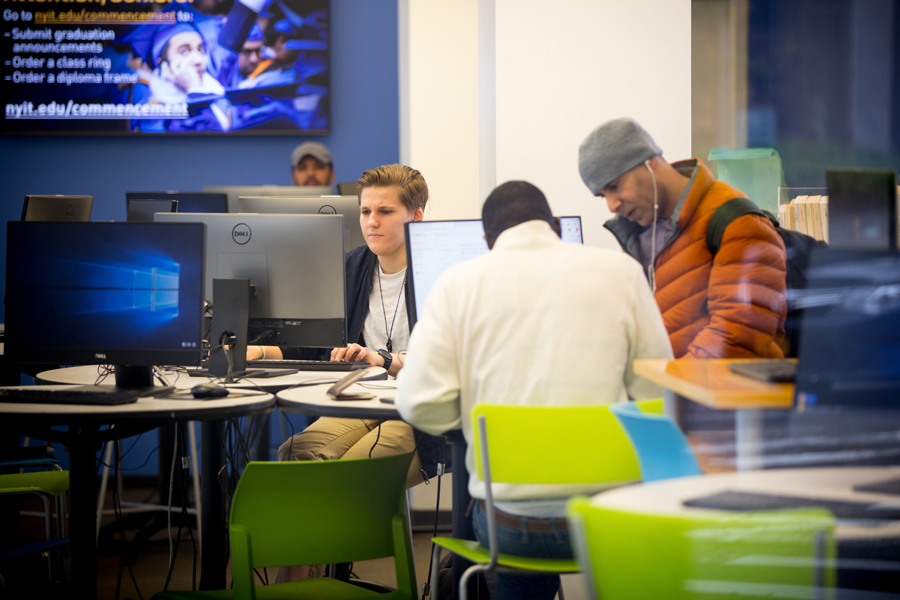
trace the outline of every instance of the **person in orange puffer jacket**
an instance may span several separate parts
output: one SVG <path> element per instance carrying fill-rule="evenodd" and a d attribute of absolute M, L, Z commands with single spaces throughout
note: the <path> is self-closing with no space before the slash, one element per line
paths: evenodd
<path fill-rule="evenodd" d="M 747 195 L 716 179 L 698 158 L 669 164 L 662 157 L 662 150 L 636 121 L 626 118 L 609 121 L 596 128 L 579 147 L 579 168 L 583 181 L 595 196 L 606 198 L 610 211 L 618 215 L 605 224 L 626 252 L 642 263 L 660 309 L 676 358 L 781 358 L 786 310 L 785 249 L 782 239 L 765 217 L 747 214 L 733 221 L 724 231 L 718 253 L 713 257 L 706 245 L 707 227 L 715 210 L 730 199 Z"/>

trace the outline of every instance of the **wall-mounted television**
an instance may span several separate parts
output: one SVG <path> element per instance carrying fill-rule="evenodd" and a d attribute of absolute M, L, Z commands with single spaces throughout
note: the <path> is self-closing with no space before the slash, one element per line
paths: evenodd
<path fill-rule="evenodd" d="M 269 134 L 327 134 L 330 129 L 330 75 L 329 0 L 274 0 L 269 3 L 253 0 L 171 0 L 121 3 L 113 1 L 76 4 L 23 3 L 9 9 L 0 24 L 5 39 L 0 54 L 7 70 L 0 95 L 5 109 L 0 134 L 40 133 L 161 135 L 166 134 L 252 135 Z"/>

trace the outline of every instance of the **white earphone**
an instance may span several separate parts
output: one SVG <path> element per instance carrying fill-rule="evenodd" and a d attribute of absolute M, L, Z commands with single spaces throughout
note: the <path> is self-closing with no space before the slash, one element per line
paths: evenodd
<path fill-rule="evenodd" d="M 651 255 L 648 270 L 648 276 L 652 291 L 655 293 L 656 289 L 655 272 L 656 248 L 656 226 L 658 206 L 658 194 L 655 176 L 650 164 L 650 159 L 646 159 L 644 164 L 650 173 L 652 179 L 654 195 L 654 212 L 652 220 L 651 241 Z"/>

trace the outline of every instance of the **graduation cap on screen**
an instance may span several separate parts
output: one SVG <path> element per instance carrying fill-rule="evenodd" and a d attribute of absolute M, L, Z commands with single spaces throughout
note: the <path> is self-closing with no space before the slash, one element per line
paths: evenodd
<path fill-rule="evenodd" d="M 172 21 L 164 21 L 160 18 L 160 24 L 148 23 L 133 26 L 124 34 L 116 38 L 113 43 L 113 48 L 120 53 L 130 52 L 142 58 L 152 68 L 156 68 L 154 50 L 161 51 L 165 44 L 157 45 L 160 40 L 168 34 L 168 38 L 181 31 L 195 31 L 203 35 L 202 31 L 205 25 L 211 24 L 214 18 L 204 14 L 185 4 L 177 4 L 173 3 L 159 11 L 157 15 L 180 12 L 190 14 L 189 23 L 183 16 L 180 21 L 173 16 Z"/>

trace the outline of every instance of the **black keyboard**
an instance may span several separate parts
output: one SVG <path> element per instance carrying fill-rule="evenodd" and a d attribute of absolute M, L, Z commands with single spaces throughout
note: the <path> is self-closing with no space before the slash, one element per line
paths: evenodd
<path fill-rule="evenodd" d="M 867 484 L 857 485 L 853 487 L 854 491 L 898 495 L 900 495 L 900 478 L 896 478 Z"/>
<path fill-rule="evenodd" d="M 794 382 L 798 363 L 795 361 L 783 359 L 775 359 L 771 360 L 752 361 L 729 363 L 729 368 L 733 373 L 763 381 L 772 382 Z"/>
<path fill-rule="evenodd" d="M 777 510 L 820 507 L 828 510 L 838 519 L 876 520 L 887 519 L 893 520 L 900 519 L 900 509 L 896 505 L 890 506 L 871 503 L 795 497 L 746 492 L 725 491 L 716 494 L 684 501 L 684 506 L 731 511 L 754 511 Z"/>
<path fill-rule="evenodd" d="M 371 367 L 367 362 L 338 362 L 311 360 L 275 359 L 267 359 L 263 360 L 247 360 L 247 368 L 288 369 L 293 369 L 301 371 L 350 371 Z"/>
<path fill-rule="evenodd" d="M 111 387 L 103 388 L 99 386 L 72 386 L 72 389 L 63 388 L 51 389 L 7 389 L 0 389 L 0 402 L 40 404 L 116 405 L 136 402 L 138 398 L 162 394 L 175 390 L 171 387 L 164 387 L 124 389 Z"/>

